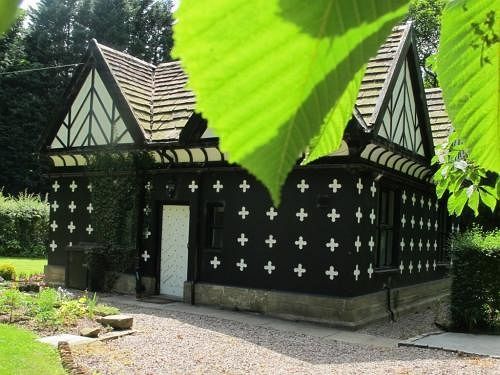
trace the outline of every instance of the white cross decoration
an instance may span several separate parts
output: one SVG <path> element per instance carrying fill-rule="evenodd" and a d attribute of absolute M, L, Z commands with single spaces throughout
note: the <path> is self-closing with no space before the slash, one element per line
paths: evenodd
<path fill-rule="evenodd" d="M 438 245 L 436 240 L 434 240 L 434 245 L 433 243 L 434 251 L 438 251 L 437 250 Z"/>
<path fill-rule="evenodd" d="M 456 227 L 456 232 L 459 233 L 460 231 L 460 227 L 458 223 Z"/>
<path fill-rule="evenodd" d="M 148 192 L 152 190 L 152 186 L 151 181 L 148 181 L 146 185 L 145 184 L 145 188 Z"/>
<path fill-rule="evenodd" d="M 301 263 L 300 263 L 297 265 L 298 266 L 294 268 L 294 272 L 298 274 L 297 275 L 298 277 L 302 277 L 302 274 L 307 272 L 306 271 L 305 267 L 304 269 Z"/>
<path fill-rule="evenodd" d="M 413 251 L 414 243 L 413 239 L 411 237 L 410 242 L 410 250 Z"/>
<path fill-rule="evenodd" d="M 411 199 L 412 201 L 412 205 L 415 206 L 416 201 L 416 197 L 414 192 Z"/>
<path fill-rule="evenodd" d="M 432 201 L 430 197 L 428 200 L 428 209 L 431 210 L 432 205 Z"/>
<path fill-rule="evenodd" d="M 148 203 L 143 209 L 144 214 L 147 216 L 151 213 L 151 209 Z"/>
<path fill-rule="evenodd" d="M 411 259 L 408 267 L 410 275 L 411 274 L 413 269 L 413 267 L 414 269 Z"/>
<path fill-rule="evenodd" d="M 401 274 L 402 274 L 404 269 L 405 269 L 403 262 L 402 260 L 399 267 L 400 273 Z"/>
<path fill-rule="evenodd" d="M 355 269 L 353 272 L 354 278 L 355 276 L 355 281 L 358 281 L 358 278 L 361 272 L 360 272 L 358 264 L 356 264 Z"/>
<path fill-rule="evenodd" d="M 147 239 L 151 236 L 152 233 L 151 232 L 148 227 L 146 227 L 143 233 L 144 238 Z"/>
<path fill-rule="evenodd" d="M 403 237 L 400 243 L 401 252 L 402 251 L 404 251 L 405 246 L 405 242 Z"/>
<path fill-rule="evenodd" d="M 427 260 L 425 265 L 426 269 L 427 272 L 429 269 L 429 261 Z"/>
<path fill-rule="evenodd" d="M 430 230 L 432 225 L 431 222 L 430 218 L 429 220 L 428 218 L 427 225 L 428 230 Z"/>
<path fill-rule="evenodd" d="M 299 221 L 303 222 L 304 220 L 304 218 L 308 217 L 308 213 L 306 212 L 305 212 L 304 208 L 300 208 L 299 212 L 296 213 L 296 217 L 300 218 L 299 219 Z"/>
<path fill-rule="evenodd" d="M 241 233 L 239 238 L 237 238 L 237 242 L 239 242 L 242 247 L 245 246 L 246 242 L 248 242 L 248 238 L 246 237 L 244 233 Z"/>
<path fill-rule="evenodd" d="M 373 182 L 370 188 L 370 190 L 373 198 L 374 196 L 375 198 L 376 191 L 377 191 L 376 187 L 375 182 Z"/>
<path fill-rule="evenodd" d="M 52 186 L 52 187 L 55 193 L 56 192 L 57 192 L 60 187 L 60 186 L 57 180 L 55 180 L 53 185 Z"/>
<path fill-rule="evenodd" d="M 271 261 L 268 261 L 267 265 L 264 266 L 264 269 L 269 273 L 267 274 L 272 274 L 272 273 L 276 268 L 272 263 Z"/>
<path fill-rule="evenodd" d="M 337 193 L 337 191 L 343 186 L 339 183 L 338 183 L 337 179 L 333 179 L 332 183 L 329 184 L 328 187 L 331 188 L 333 193 Z"/>
<path fill-rule="evenodd" d="M 355 216 L 357 220 L 358 223 L 360 223 L 361 219 L 363 216 L 361 210 L 361 209 L 359 206 L 355 214 Z"/>
<path fill-rule="evenodd" d="M 436 260 L 434 260 L 433 263 L 433 269 L 435 272 L 437 265 Z"/>
<path fill-rule="evenodd" d="M 53 232 L 55 232 L 55 231 L 58 227 L 58 226 L 55 220 L 51 223 L 50 227 L 51 227 Z"/>
<path fill-rule="evenodd" d="M 89 203 L 89 204 L 86 208 L 89 213 L 90 214 L 91 214 L 93 210 L 93 206 L 92 203 Z"/>
<path fill-rule="evenodd" d="M 269 246 L 267 247 L 272 248 L 275 243 L 277 242 L 274 238 L 272 234 L 271 233 L 265 241 L 264 242 Z"/>
<path fill-rule="evenodd" d="M 236 266 L 241 270 L 239 271 L 244 271 L 244 270 L 247 266 L 247 264 L 245 263 L 243 258 L 241 258 L 239 262 L 236 263 Z"/>
<path fill-rule="evenodd" d="M 266 213 L 267 216 L 269 217 L 270 221 L 273 221 L 274 219 L 278 214 L 277 210 L 276 212 L 274 208 L 275 207 L 270 207 L 268 211 Z"/>
<path fill-rule="evenodd" d="M 420 228 L 421 229 L 423 229 L 423 223 L 424 225 L 423 220 L 423 218 L 421 217 L 419 222 Z"/>
<path fill-rule="evenodd" d="M 421 264 L 421 261 L 419 260 L 417 265 L 417 269 L 420 274 L 422 266 Z"/>
<path fill-rule="evenodd" d="M 357 183 L 356 186 L 356 187 L 358 191 L 358 195 L 361 195 L 362 191 L 364 186 L 363 186 L 361 178 L 359 178 Z"/>
<path fill-rule="evenodd" d="M 436 220 L 434 225 L 435 231 L 438 231 L 438 226 L 439 228 L 438 224 L 438 220 Z"/>
<path fill-rule="evenodd" d="M 370 250 L 370 252 L 372 252 L 375 245 L 375 243 L 373 237 L 374 236 L 370 236 L 370 239 L 368 243 Z"/>
<path fill-rule="evenodd" d="M 420 238 L 418 243 L 419 251 L 421 251 L 423 246 L 423 244 Z"/>
<path fill-rule="evenodd" d="M 90 191 L 88 192 L 92 192 L 93 187 L 91 183 L 90 182 L 87 186 L 87 189 Z"/>
<path fill-rule="evenodd" d="M 372 224 L 374 224 L 376 217 L 373 207 L 372 209 L 369 216 L 371 223 Z"/>
<path fill-rule="evenodd" d="M 68 205 L 69 210 L 70 208 L 71 213 L 73 213 L 76 208 L 77 208 L 74 202 L 75 201 L 71 201 L 70 205 Z"/>
<path fill-rule="evenodd" d="M 359 253 L 359 250 L 362 245 L 362 244 L 360 240 L 360 236 L 358 234 L 356 240 L 354 243 L 354 244 L 356 248 L 356 252 Z"/>
<path fill-rule="evenodd" d="M 430 249 L 430 242 L 431 241 L 427 240 L 426 245 L 427 251 L 431 250 Z"/>
<path fill-rule="evenodd" d="M 308 245 L 307 244 L 307 241 L 304 240 L 302 236 L 299 236 L 298 240 L 297 240 L 294 242 L 296 246 L 298 246 L 300 250 L 302 250 L 304 246 Z"/>
<path fill-rule="evenodd" d="M 70 223 L 67 227 L 70 233 L 74 233 L 73 232 L 76 228 L 73 222 L 74 221 L 70 221 Z"/>
<path fill-rule="evenodd" d="M 72 182 L 69 186 L 69 187 L 73 193 L 77 188 L 79 186 L 76 184 L 74 180 L 72 180 Z"/>
<path fill-rule="evenodd" d="M 144 262 L 147 262 L 150 257 L 150 253 L 149 255 L 146 249 L 142 254 L 141 256 L 144 260 Z"/>
<path fill-rule="evenodd" d="M 325 271 L 325 275 L 327 275 L 328 276 L 330 280 L 334 280 L 335 276 L 338 276 L 339 272 L 334 269 L 334 266 L 330 266 L 328 270 Z"/>
<path fill-rule="evenodd" d="M 223 185 L 221 184 L 220 180 L 218 180 L 215 182 L 217 183 L 212 186 L 216 191 L 218 193 L 223 189 Z"/>
<path fill-rule="evenodd" d="M 89 236 L 91 235 L 94 230 L 92 226 L 89 224 L 86 229 L 87 232 Z"/>
<path fill-rule="evenodd" d="M 369 275 L 369 279 L 373 278 L 372 277 L 373 272 L 374 274 L 374 270 L 372 264 L 372 263 L 370 263 L 367 272 Z"/>
<path fill-rule="evenodd" d="M 56 212 L 59 207 L 59 206 L 56 200 L 55 200 L 51 206 L 54 213 L 55 212 Z"/>
<path fill-rule="evenodd" d="M 248 185 L 246 179 L 244 179 L 242 183 L 239 186 L 239 188 L 244 192 L 242 193 L 246 193 L 246 192 L 250 187 L 249 183 Z"/>
<path fill-rule="evenodd" d="M 451 225 L 451 232 L 454 233 L 455 229 L 453 222 Z"/>
<path fill-rule="evenodd" d="M 240 212 L 239 210 L 238 214 L 243 220 L 249 215 L 249 211 L 244 207 L 246 206 L 242 206 Z"/>
<path fill-rule="evenodd" d="M 71 240 L 68 244 L 68 247 L 72 247 L 73 245 L 72 241 Z"/>
<path fill-rule="evenodd" d="M 213 256 L 215 257 L 210 261 L 210 263 L 213 267 L 214 269 L 218 269 L 217 268 L 221 263 L 222 262 L 218 260 L 217 256 Z"/>
<path fill-rule="evenodd" d="M 188 186 L 188 190 L 189 188 L 192 193 L 193 193 L 200 187 L 196 184 L 195 180 L 192 180 L 190 184 Z"/>
<path fill-rule="evenodd" d="M 53 239 L 49 246 L 50 247 L 52 252 L 56 251 L 55 250 L 58 246 Z"/>
<path fill-rule="evenodd" d="M 435 203 L 435 211 L 437 212 L 439 208 L 439 204 L 437 199 Z"/>
<path fill-rule="evenodd" d="M 405 204 L 407 199 L 406 191 L 404 190 L 403 189 L 402 198 L 403 204 Z"/>
<path fill-rule="evenodd" d="M 337 214 L 336 209 L 332 209 L 331 211 L 332 212 L 327 214 L 327 217 L 331 219 L 332 222 L 336 222 L 336 219 L 340 218 L 340 214 Z"/>
<path fill-rule="evenodd" d="M 403 228 L 405 227 L 406 221 L 405 215 L 403 213 L 401 221 L 402 227 Z"/>
<path fill-rule="evenodd" d="M 414 216 L 412 215 L 410 223 L 411 223 L 412 229 L 414 228 L 415 222 Z"/>
<path fill-rule="evenodd" d="M 423 208 L 425 201 L 423 196 L 422 195 L 420 200 L 421 208 Z"/>
<path fill-rule="evenodd" d="M 309 187 L 310 186 L 306 183 L 304 179 L 303 178 L 299 184 L 297 184 L 297 188 L 299 189 L 301 193 L 304 193 Z"/>
<path fill-rule="evenodd" d="M 339 247 L 339 243 L 336 243 L 333 237 L 332 239 L 331 237 L 330 241 L 325 244 L 326 247 L 331 249 L 329 250 L 332 252 L 336 251 L 335 250 L 335 248 Z"/>

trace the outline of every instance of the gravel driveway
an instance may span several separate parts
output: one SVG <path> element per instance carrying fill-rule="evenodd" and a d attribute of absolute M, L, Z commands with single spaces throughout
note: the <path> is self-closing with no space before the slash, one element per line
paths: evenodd
<path fill-rule="evenodd" d="M 327 340 L 303 334 L 292 333 L 209 316 L 160 310 L 155 308 L 122 307 L 122 311 L 135 317 L 134 328 L 138 330 L 136 334 L 105 343 L 98 343 L 73 349 L 75 362 L 91 370 L 104 374 L 311 374 L 483 374 L 500 374 L 500 361 L 488 358 L 467 357 L 441 351 L 413 348 L 379 348 Z"/>

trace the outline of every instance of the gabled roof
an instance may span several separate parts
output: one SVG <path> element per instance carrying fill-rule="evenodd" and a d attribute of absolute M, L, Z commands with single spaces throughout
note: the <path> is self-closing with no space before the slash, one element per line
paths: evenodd
<path fill-rule="evenodd" d="M 195 96 L 190 90 L 186 89 L 187 77 L 178 61 L 163 63 L 157 66 L 148 63 L 124 53 L 99 44 L 94 40 L 90 45 L 85 64 L 80 73 L 88 71 L 88 65 L 94 64 L 103 66 L 106 73 L 102 76 L 114 90 L 114 94 L 122 103 L 123 110 L 129 114 L 123 117 L 136 134 L 135 140 L 142 138 L 141 143 L 165 143 L 187 141 L 187 134 L 196 134 L 195 139 L 201 135 L 199 131 L 187 128 L 205 126 L 206 124 L 199 114 L 195 114 Z M 411 22 L 394 27 L 390 35 L 374 57 L 369 60 L 353 113 L 359 124 L 367 131 L 372 131 L 382 108 L 396 70 L 401 66 L 402 54 L 407 50 L 411 36 Z M 83 80 L 76 73 L 69 92 L 77 90 L 77 84 Z M 67 96 L 67 101 L 72 98 Z M 53 126 L 59 126 L 60 122 Z"/>
<path fill-rule="evenodd" d="M 447 113 L 446 110 L 442 95 L 442 90 L 439 88 L 430 88 L 425 90 L 427 105 L 430 121 L 434 145 L 435 146 L 443 143 L 448 137 L 452 129 L 452 125 Z"/>

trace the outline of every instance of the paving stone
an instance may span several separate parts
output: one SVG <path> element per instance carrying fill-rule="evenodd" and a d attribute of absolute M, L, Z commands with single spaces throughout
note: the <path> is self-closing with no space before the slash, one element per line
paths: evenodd
<path fill-rule="evenodd" d="M 100 341 L 106 341 L 110 340 L 129 335 L 133 334 L 137 332 L 136 330 L 124 330 L 122 331 L 118 331 L 108 332 L 104 334 L 103 334 L 97 339 Z"/>
<path fill-rule="evenodd" d="M 111 315 L 103 317 L 98 319 L 99 322 L 104 325 L 108 325 L 115 329 L 123 330 L 124 329 L 129 329 L 132 327 L 133 323 L 133 317 L 132 317 L 128 315 L 119 314 L 117 315 Z"/>
<path fill-rule="evenodd" d="M 80 330 L 80 336 L 95 338 L 98 337 L 99 333 L 100 333 L 101 329 L 100 327 L 86 327 L 81 329 Z"/>
<path fill-rule="evenodd" d="M 93 338 L 84 337 L 76 335 L 66 334 L 59 334 L 61 335 L 50 336 L 37 339 L 40 342 L 49 344 L 57 348 L 59 342 L 63 341 L 68 342 L 69 346 L 76 345 L 88 344 L 97 341 Z"/>

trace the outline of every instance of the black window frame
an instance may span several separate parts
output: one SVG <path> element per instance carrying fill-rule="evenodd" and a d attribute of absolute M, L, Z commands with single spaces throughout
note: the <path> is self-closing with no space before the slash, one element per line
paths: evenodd
<path fill-rule="evenodd" d="M 206 202 L 206 232 L 205 247 L 209 249 L 217 250 L 221 250 L 223 247 L 224 223 L 225 211 L 225 205 L 221 202 Z M 222 219 L 219 223 L 215 214 L 222 213 Z"/>
<path fill-rule="evenodd" d="M 401 210 L 400 203 L 400 190 L 389 184 L 380 184 L 379 188 L 378 201 L 377 230 L 377 244 L 375 256 L 375 268 L 379 270 L 396 269 L 399 261 L 399 256 L 398 248 L 400 240 L 400 223 L 399 216 Z M 384 238 L 385 240 L 385 246 L 381 245 Z M 387 241 L 388 237 L 392 240 Z M 384 202 L 384 197 L 386 198 Z"/>

